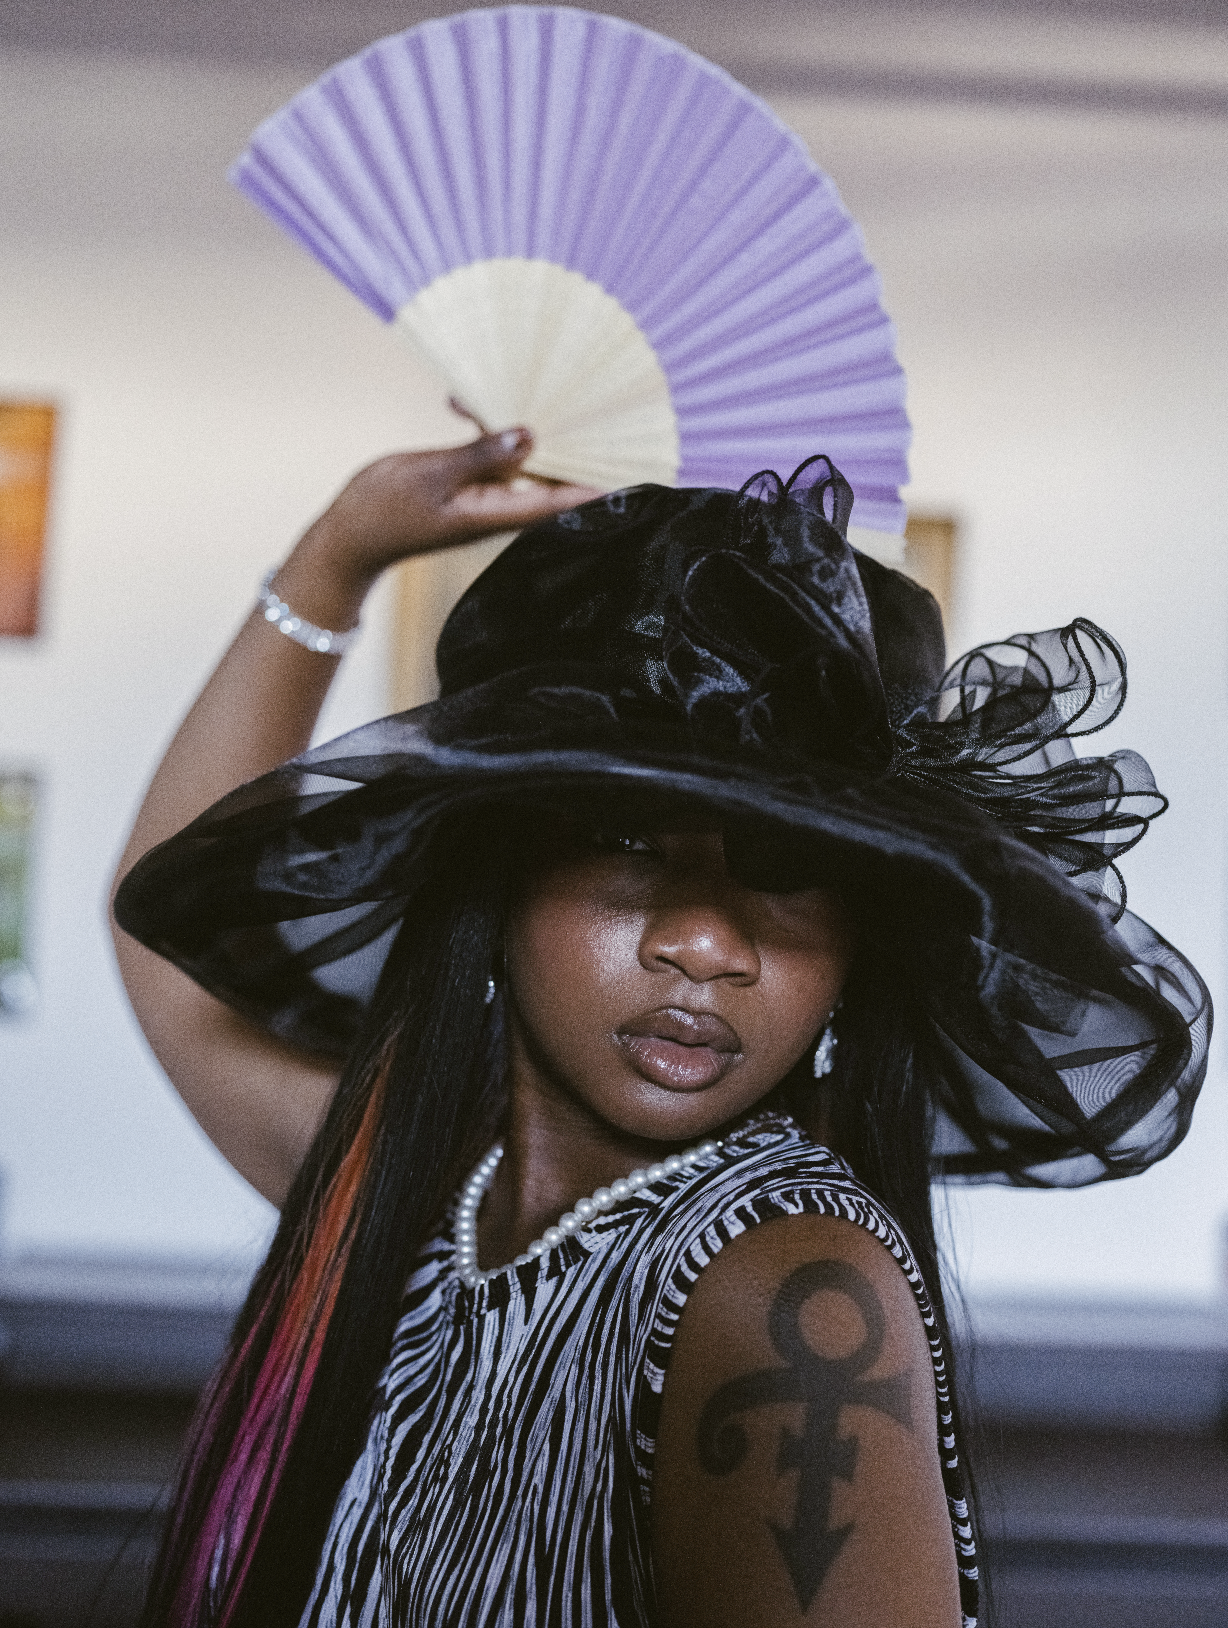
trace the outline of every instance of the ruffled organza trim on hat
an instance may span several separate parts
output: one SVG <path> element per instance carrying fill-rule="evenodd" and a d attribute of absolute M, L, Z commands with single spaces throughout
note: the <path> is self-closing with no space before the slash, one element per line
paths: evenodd
<path fill-rule="evenodd" d="M 1008 1175 L 1025 1184 L 1074 1186 L 1147 1168 L 1183 1138 L 1205 1071 L 1211 1024 L 1209 991 L 1189 962 L 1125 907 L 1126 888 L 1116 860 L 1136 844 L 1167 805 L 1143 759 L 1131 750 L 1080 759 L 1071 739 L 1103 728 L 1117 717 L 1126 699 L 1126 659 L 1114 639 L 1083 618 L 1061 629 L 1022 635 L 971 652 L 949 670 L 935 696 L 906 720 L 898 732 L 897 770 L 906 777 L 953 792 L 1039 854 L 1086 894 L 1106 923 L 1101 954 L 1119 963 L 1099 989 L 973 937 L 964 973 L 983 994 L 979 1003 L 959 1002 L 939 984 L 928 999 L 948 1069 L 938 1151 L 948 1174 Z M 1093 957 L 1093 943 L 1079 942 L 1075 964 L 1084 977 Z"/>
<path fill-rule="evenodd" d="M 988 945 L 977 944 L 974 966 L 983 992 L 978 1022 L 950 990 L 936 991 L 929 1004 L 939 1044 L 948 1064 L 935 1152 L 947 1176 L 1011 1180 L 1024 1186 L 1077 1186 L 1142 1172 L 1173 1149 L 1184 1138 L 1205 1073 L 1212 1015 L 1208 990 L 1190 963 L 1133 914 L 1124 911 L 1114 930 L 1121 962 L 1115 988 L 1079 986 Z"/>
<path fill-rule="evenodd" d="M 897 768 L 906 777 L 953 791 L 1040 852 L 1092 897 L 1105 900 L 1115 921 L 1125 905 L 1125 883 L 1115 861 L 1143 838 L 1151 821 L 1168 807 L 1144 759 L 1130 750 L 1099 757 L 1079 758 L 1072 738 L 1102 730 L 1121 713 L 1127 690 L 1124 652 L 1108 634 L 1084 618 L 1063 628 L 1015 637 L 971 651 L 947 672 L 936 694 L 904 721 L 897 734 Z"/>

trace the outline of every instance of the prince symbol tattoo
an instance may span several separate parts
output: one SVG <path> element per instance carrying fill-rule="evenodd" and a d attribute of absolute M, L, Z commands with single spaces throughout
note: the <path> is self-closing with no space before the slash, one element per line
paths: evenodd
<path fill-rule="evenodd" d="M 768 1523 L 788 1571 L 801 1609 L 805 1613 L 852 1529 L 853 1523 L 828 1531 L 834 1477 L 852 1481 L 859 1448 L 858 1437 L 839 1435 L 840 1410 L 851 1405 L 871 1407 L 911 1429 L 912 1417 L 907 1372 L 884 1379 L 866 1380 L 859 1377 L 876 1363 L 885 1337 L 884 1311 L 868 1280 L 852 1266 L 836 1260 L 806 1263 L 783 1281 L 769 1312 L 769 1333 L 773 1346 L 787 1366 L 760 1370 L 725 1383 L 710 1397 L 701 1414 L 696 1438 L 700 1463 L 711 1475 L 727 1475 L 742 1464 L 749 1445 L 744 1427 L 734 1416 L 750 1408 L 779 1403 L 803 1403 L 806 1410 L 801 1434 L 783 1426 L 776 1461 L 776 1472 L 799 1471 L 793 1522 L 788 1528 Z M 822 1290 L 843 1294 L 856 1305 L 866 1331 L 860 1346 L 845 1358 L 819 1356 L 806 1344 L 799 1322 L 805 1300 Z"/>

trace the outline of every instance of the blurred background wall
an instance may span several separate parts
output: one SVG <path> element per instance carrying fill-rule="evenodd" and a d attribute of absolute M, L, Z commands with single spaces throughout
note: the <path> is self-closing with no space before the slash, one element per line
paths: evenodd
<path fill-rule="evenodd" d="M 34 770 L 41 795 L 31 926 L 41 1005 L 29 1020 L 0 1024 L 0 1162 L 5 1174 L 4 1242 L 9 1252 L 193 1258 L 245 1269 L 258 1255 L 271 1215 L 207 1146 L 162 1079 L 124 1005 L 105 931 L 102 897 L 127 824 L 164 743 L 249 606 L 257 580 L 355 467 L 390 448 L 458 437 L 430 382 L 358 303 L 228 189 L 224 171 L 254 125 L 332 58 L 421 14 L 415 7 L 312 12 L 283 0 L 247 17 L 237 7 L 25 6 L 9 2 L 0 34 L 0 394 L 50 396 L 63 409 L 41 636 L 0 641 L 0 766 Z M 1146 754 L 1174 806 L 1125 866 L 1133 905 L 1190 954 L 1224 999 L 1224 767 L 1228 733 L 1225 615 L 1228 178 L 1228 33 L 1196 9 L 810 6 L 657 8 L 642 18 L 706 50 L 766 93 L 835 179 L 863 228 L 897 326 L 915 432 L 910 507 L 957 517 L 961 531 L 950 648 L 1087 613 L 1120 637 L 1131 660 L 1131 700 L 1108 745 L 1130 744 Z M 1171 1161 L 1141 1180 L 1067 1196 L 981 1191 L 954 1199 L 954 1225 L 973 1296 L 1030 1293 L 1207 1300 L 1219 1290 L 1228 1121 L 1218 1049 L 1192 1136 Z M 330 734 L 388 709 L 391 593 L 384 592 L 322 726 Z M 415 581 L 428 623 L 477 559 Z"/>

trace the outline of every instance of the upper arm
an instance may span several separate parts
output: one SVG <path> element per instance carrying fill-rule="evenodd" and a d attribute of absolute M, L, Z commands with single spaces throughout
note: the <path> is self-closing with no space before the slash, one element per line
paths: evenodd
<path fill-rule="evenodd" d="M 805 1215 L 768 1221 L 735 1239 L 705 1268 L 682 1313 L 665 1382 L 653 1480 L 652 1543 L 663 1621 L 671 1628 L 745 1628 L 827 1624 L 854 1628 L 957 1628 L 960 1617 L 955 1551 L 938 1454 L 934 1381 L 928 1341 L 910 1286 L 886 1248 L 853 1222 Z"/>
<path fill-rule="evenodd" d="M 267 1200 L 280 1206 L 329 1106 L 340 1076 L 336 1065 L 301 1052 L 254 1026 L 203 989 L 178 968 L 142 945 L 113 923 L 117 960 L 135 1014 L 160 1064 L 198 1124 L 228 1162 Z"/>

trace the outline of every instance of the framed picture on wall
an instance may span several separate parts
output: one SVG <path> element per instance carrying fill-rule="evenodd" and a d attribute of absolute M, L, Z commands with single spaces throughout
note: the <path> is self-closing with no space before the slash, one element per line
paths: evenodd
<path fill-rule="evenodd" d="M 448 613 L 475 579 L 503 549 L 515 534 L 508 533 L 456 548 L 413 558 L 398 566 L 391 659 L 390 692 L 393 711 L 406 710 L 433 700 L 439 691 L 434 658 L 436 642 Z"/>
<path fill-rule="evenodd" d="M 48 402 L 0 399 L 0 636 L 32 637 L 38 632 L 41 580 L 50 492 L 52 454 L 57 410 Z"/>
<path fill-rule="evenodd" d="M 953 517 L 922 514 L 909 514 L 904 535 L 903 570 L 935 596 L 942 613 L 944 626 L 949 630 L 951 626 L 957 550 L 957 524 Z"/>
<path fill-rule="evenodd" d="M 31 774 L 0 769 L 0 1018 L 23 1017 L 33 1010 L 37 992 L 29 965 L 29 906 L 36 803 L 36 781 Z"/>

